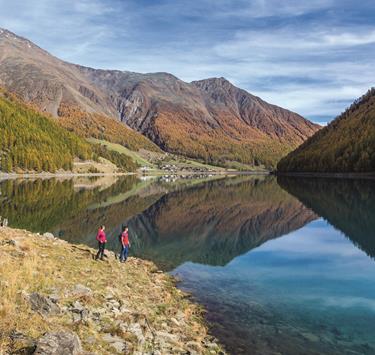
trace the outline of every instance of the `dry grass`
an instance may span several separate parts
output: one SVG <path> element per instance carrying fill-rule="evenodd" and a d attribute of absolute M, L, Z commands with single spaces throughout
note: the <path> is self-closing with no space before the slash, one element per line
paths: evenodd
<path fill-rule="evenodd" d="M 121 337 L 129 343 L 129 349 L 139 349 L 139 344 L 133 333 L 124 330 L 118 325 L 139 322 L 154 332 L 163 329 L 178 312 L 183 313 L 184 319 L 181 327 L 169 328 L 170 332 L 178 334 L 184 339 L 198 341 L 202 340 L 208 335 L 202 321 L 200 309 L 188 301 L 181 291 L 175 288 L 173 280 L 167 275 L 153 272 L 155 267 L 152 263 L 132 258 L 125 264 L 119 264 L 111 253 L 105 262 L 98 262 L 92 259 L 94 250 L 84 246 L 73 246 L 61 240 L 51 240 L 25 231 L 0 228 L 0 353 L 8 351 L 12 345 L 9 337 L 12 331 L 17 331 L 35 339 L 48 331 L 67 329 L 75 331 L 80 337 L 85 350 L 98 352 L 102 354 L 113 353 L 113 348 L 101 340 L 101 334 L 107 332 Z M 128 309 L 130 313 L 103 317 L 99 325 L 92 321 L 73 323 L 68 312 L 55 316 L 44 316 L 31 310 L 27 295 L 34 291 L 44 295 L 58 295 L 60 307 L 68 306 L 78 300 L 89 309 L 97 309 L 106 304 L 106 295 L 111 294 Z M 74 296 L 71 292 L 78 283 L 90 288 L 93 292 L 92 296 Z M 143 350 L 148 347 L 152 348 L 152 344 L 143 344 Z M 8 243 L 15 240 L 15 245 Z M 182 349 L 185 344 L 178 344 Z"/>

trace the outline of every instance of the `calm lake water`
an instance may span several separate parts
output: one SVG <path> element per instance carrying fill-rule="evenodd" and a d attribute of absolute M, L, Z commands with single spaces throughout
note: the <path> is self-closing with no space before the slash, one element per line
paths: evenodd
<path fill-rule="evenodd" d="M 162 269 L 178 276 L 181 288 L 192 293 L 195 299 L 206 307 L 212 333 L 234 354 L 375 354 L 375 180 L 310 179 L 243 176 L 207 179 L 181 179 L 174 181 L 163 179 L 140 179 L 132 177 L 114 178 L 58 180 L 10 180 L 0 182 L 0 215 L 9 219 L 11 226 L 42 232 L 48 231 L 68 241 L 96 246 L 95 236 L 98 224 L 106 224 L 110 249 L 119 250 L 118 235 L 123 224 L 130 225 L 132 245 L 131 254 L 152 260 Z"/>

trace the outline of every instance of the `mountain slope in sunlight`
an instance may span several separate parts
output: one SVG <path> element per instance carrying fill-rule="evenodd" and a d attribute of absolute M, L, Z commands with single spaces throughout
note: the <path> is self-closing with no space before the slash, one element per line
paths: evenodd
<path fill-rule="evenodd" d="M 375 172 L 375 88 L 371 88 L 364 96 L 354 102 L 350 107 L 327 126 L 318 132 L 299 147 L 279 162 L 277 168 L 281 172 L 313 172 L 336 173 L 345 173 L 356 172 L 360 173 Z"/>

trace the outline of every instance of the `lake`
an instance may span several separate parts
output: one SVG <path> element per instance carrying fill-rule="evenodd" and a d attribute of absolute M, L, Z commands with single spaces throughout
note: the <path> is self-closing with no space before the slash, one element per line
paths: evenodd
<path fill-rule="evenodd" d="M 99 224 L 106 224 L 109 248 L 118 252 L 119 247 L 118 236 L 123 224 L 129 225 L 132 245 L 131 255 L 152 260 L 162 269 L 178 277 L 180 288 L 191 293 L 196 301 L 205 306 L 212 333 L 223 343 L 231 354 L 375 354 L 375 180 L 293 178 L 264 176 L 246 176 L 176 179 L 169 177 L 140 179 L 134 176 L 118 178 L 114 177 L 62 179 L 8 180 L 0 182 L 0 215 L 8 218 L 11 226 L 42 233 L 47 231 L 72 243 L 81 243 L 96 247 L 95 235 Z"/>

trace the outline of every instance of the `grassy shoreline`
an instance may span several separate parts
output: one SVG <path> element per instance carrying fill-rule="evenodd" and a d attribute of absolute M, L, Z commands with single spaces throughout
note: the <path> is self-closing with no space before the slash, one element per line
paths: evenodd
<path fill-rule="evenodd" d="M 22 230 L 0 227 L 0 315 L 2 320 L 0 326 L 0 353 L 14 353 L 22 349 L 29 352 L 41 350 L 48 340 L 58 334 L 76 339 L 81 354 L 169 354 L 218 354 L 223 353 L 221 346 L 208 333 L 208 328 L 204 321 L 202 308 L 192 302 L 188 296 L 177 288 L 172 277 L 159 271 L 153 263 L 132 257 L 123 265 L 117 261 L 113 252 L 106 251 L 108 257 L 103 261 L 92 260 L 96 250 L 83 245 L 73 245 L 47 234 L 43 236 Z"/>

